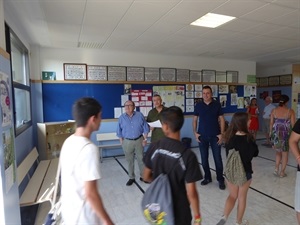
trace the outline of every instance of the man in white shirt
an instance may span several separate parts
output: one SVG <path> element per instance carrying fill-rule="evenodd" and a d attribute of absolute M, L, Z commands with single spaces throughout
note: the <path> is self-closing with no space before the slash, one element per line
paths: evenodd
<path fill-rule="evenodd" d="M 73 106 L 73 116 L 76 122 L 77 127 L 75 133 L 68 138 L 67 138 L 62 147 L 60 156 L 61 172 L 61 190 L 62 214 L 65 225 L 74 225 L 78 224 L 83 225 L 97 224 L 110 225 L 114 225 L 105 209 L 99 192 L 97 183 L 101 177 L 100 174 L 100 163 L 99 150 L 90 140 L 91 133 L 98 130 L 101 122 L 101 113 L 102 107 L 94 98 L 82 98 L 77 100 Z"/>
<path fill-rule="evenodd" d="M 265 102 L 265 106 L 263 112 L 263 123 L 262 130 L 265 134 L 266 139 L 266 143 L 261 144 L 268 147 L 272 147 L 270 140 L 270 135 L 269 137 L 270 129 L 270 116 L 272 111 L 275 107 L 272 103 L 272 98 L 270 96 L 266 96 L 264 100 Z"/>

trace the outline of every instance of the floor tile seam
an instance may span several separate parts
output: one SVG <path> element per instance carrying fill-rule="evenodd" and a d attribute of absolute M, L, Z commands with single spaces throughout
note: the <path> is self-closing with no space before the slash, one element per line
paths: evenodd
<path fill-rule="evenodd" d="M 128 176 L 128 171 L 127 170 L 124 166 L 118 159 L 119 158 L 115 157 L 114 158 L 116 161 L 124 171 Z M 134 183 L 143 194 L 145 193 L 145 191 L 135 180 Z"/>
<path fill-rule="evenodd" d="M 260 190 L 254 188 L 250 186 L 250 189 L 258 193 L 271 199 L 272 200 L 273 200 L 286 206 L 290 208 L 294 209 L 294 207 L 284 202 L 280 201 L 280 200 L 273 197 L 261 191 L 258 191 Z M 212 168 L 209 169 L 213 171 L 216 172 L 216 170 Z M 198 161 L 199 165 L 203 165 L 199 162 Z M 223 175 L 225 175 L 224 173 Z"/>

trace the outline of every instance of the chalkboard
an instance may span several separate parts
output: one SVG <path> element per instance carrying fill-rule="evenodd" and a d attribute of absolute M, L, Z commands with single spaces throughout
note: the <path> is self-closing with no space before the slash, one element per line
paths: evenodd
<path fill-rule="evenodd" d="M 114 107 L 121 107 L 121 97 L 124 93 L 124 84 L 102 84 L 90 83 L 86 84 L 74 83 L 42 83 L 43 100 L 44 122 L 63 121 L 67 120 L 72 119 L 72 106 L 74 102 L 78 99 L 82 97 L 92 97 L 98 100 L 101 104 L 103 108 L 102 113 L 102 119 L 110 119 L 114 118 Z M 222 108 L 224 113 L 233 113 L 237 111 L 245 111 L 245 109 L 237 109 L 237 106 L 230 106 L 231 97 L 231 93 L 227 94 L 220 94 L 227 96 L 227 100 L 226 107 Z M 153 86 L 166 86 L 166 84 L 132 84 L 132 90 L 152 90 Z M 236 85 L 236 93 L 240 96 L 244 96 L 244 85 Z M 193 115 L 193 112 L 186 112 L 185 115 Z M 219 94 L 217 99 L 219 102 Z M 169 85 L 174 86 L 174 83 Z"/>

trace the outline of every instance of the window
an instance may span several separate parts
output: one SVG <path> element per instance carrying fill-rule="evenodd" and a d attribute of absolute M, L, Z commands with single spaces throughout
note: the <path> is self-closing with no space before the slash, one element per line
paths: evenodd
<path fill-rule="evenodd" d="M 13 86 L 14 117 L 16 135 L 20 134 L 32 125 L 31 114 L 31 97 L 29 77 L 29 56 L 27 48 L 23 44 L 12 30 L 6 25 L 6 31 L 7 51 L 10 53 L 11 59 L 12 80 Z"/>

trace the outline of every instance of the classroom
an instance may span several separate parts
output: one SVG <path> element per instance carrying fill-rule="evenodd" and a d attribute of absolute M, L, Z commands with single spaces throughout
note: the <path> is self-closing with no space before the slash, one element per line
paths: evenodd
<path fill-rule="evenodd" d="M 32 175 L 37 167 L 36 160 L 46 161 L 49 168 L 35 185 L 35 195 L 43 195 L 49 184 L 42 185 L 44 180 L 54 181 L 60 148 L 65 139 L 75 131 L 75 124 L 70 110 L 76 98 L 87 96 L 97 99 L 103 106 L 102 122 L 98 131 L 92 134 L 91 139 L 96 145 L 102 144 L 96 134 L 115 133 L 119 117 L 124 111 L 124 101 L 135 98 L 136 109 L 146 115 L 152 107 L 152 95 L 156 93 L 161 95 L 166 106 L 177 105 L 184 110 L 185 120 L 181 133 L 181 138 L 191 138 L 191 149 L 197 156 L 201 165 L 198 143 L 194 138 L 192 126 L 194 105 L 202 96 L 202 86 L 207 85 L 212 87 L 215 99 L 221 103 L 226 122 L 230 123 L 233 113 L 239 111 L 246 111 L 246 103 L 253 97 L 257 98 L 258 108 L 262 111 L 264 107 L 264 97 L 272 96 L 274 105 L 278 105 L 278 95 L 289 95 L 288 107 L 295 111 L 296 119 L 300 118 L 300 5 L 299 0 L 221 0 L 215 1 L 193 0 L 128 0 L 120 1 L 112 0 L 14 1 L 0 0 L 0 74 L 2 87 L 1 110 L 2 119 L 1 128 L 2 135 L 0 153 L 1 164 L 0 197 L 0 224 L 42 224 L 45 214 L 49 209 L 49 196 L 45 196 L 39 201 L 30 202 L 25 199 Z M 290 151 L 286 177 L 282 178 L 273 176 L 275 160 L 274 150 L 263 145 L 266 138 L 260 127 L 257 137 L 260 154 L 253 161 L 254 172 L 245 215 L 252 225 L 286 224 L 291 225 L 297 224 L 294 202 L 295 185 L 297 166 L 295 158 Z M 113 138 L 101 148 L 101 178 L 100 185 L 104 203 L 115 224 L 122 225 L 147 224 L 140 210 L 140 201 L 149 184 L 137 182 L 131 187 L 125 186 L 128 171 L 123 151 L 117 140 Z M 229 190 L 221 191 L 214 183 L 202 187 L 199 182 L 197 188 L 200 194 L 200 201 L 204 225 L 216 224 L 221 214 Z M 213 13 L 232 16 L 232 20 L 216 28 L 195 26 L 190 24 L 207 13 Z M 228 221 L 235 224 L 235 208 Z M 213 160 L 210 155 L 211 172 L 215 171 Z M 226 160 L 225 151 L 221 151 L 224 164 Z M 32 162 L 25 166 L 25 161 L 31 157 Z M 264 123 L 261 115 L 258 123 Z"/>

